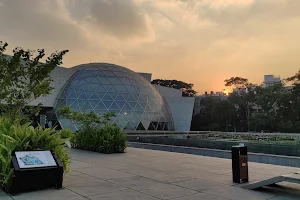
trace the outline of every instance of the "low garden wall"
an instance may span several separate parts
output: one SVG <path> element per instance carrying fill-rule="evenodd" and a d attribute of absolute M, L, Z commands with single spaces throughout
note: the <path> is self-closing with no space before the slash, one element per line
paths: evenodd
<path fill-rule="evenodd" d="M 148 143 L 157 144 L 170 145 L 179 146 L 192 147 L 212 149 L 227 150 L 231 150 L 231 146 L 237 145 L 242 142 L 236 141 L 221 141 L 203 140 L 192 138 L 183 139 L 177 138 L 172 138 L 168 136 L 138 136 L 128 135 L 126 139 L 130 142 Z M 248 148 L 248 152 L 259 153 L 289 156 L 295 156 L 300 157 L 300 146 L 296 145 L 271 144 L 259 142 L 243 142 Z"/>

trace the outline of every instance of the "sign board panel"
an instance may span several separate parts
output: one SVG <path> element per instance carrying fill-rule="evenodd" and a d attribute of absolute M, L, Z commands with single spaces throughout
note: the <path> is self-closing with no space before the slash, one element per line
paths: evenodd
<path fill-rule="evenodd" d="M 29 168 L 46 167 L 57 166 L 57 165 L 50 151 L 22 151 L 20 152 L 15 152 L 15 153 L 19 167 L 24 169 L 25 168 Z"/>

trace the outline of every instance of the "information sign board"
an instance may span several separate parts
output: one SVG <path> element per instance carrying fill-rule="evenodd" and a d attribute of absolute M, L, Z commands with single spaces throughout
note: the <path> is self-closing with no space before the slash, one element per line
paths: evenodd
<path fill-rule="evenodd" d="M 29 168 L 48 167 L 57 166 L 57 165 L 50 151 L 23 151 L 21 152 L 15 152 L 15 153 L 19 167 L 21 168 L 19 169 Z"/>

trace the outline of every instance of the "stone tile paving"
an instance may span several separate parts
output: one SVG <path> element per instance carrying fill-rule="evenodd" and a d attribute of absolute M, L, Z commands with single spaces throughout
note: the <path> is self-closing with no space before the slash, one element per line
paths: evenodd
<path fill-rule="evenodd" d="M 293 200 L 300 199 L 300 186 L 295 184 L 286 183 L 277 185 L 273 187 L 267 187 L 254 191 L 241 189 L 237 185 L 232 183 L 231 176 L 231 160 L 193 155 L 141 149 L 128 148 L 126 154 L 118 154 L 108 155 L 72 149 L 70 153 L 72 158 L 71 172 L 64 177 L 64 185 L 65 189 L 59 190 L 52 189 L 36 192 L 26 193 L 11 197 L 0 191 L 0 200 L 51 200 L 55 199 L 60 200 L 123 200 L 151 200 L 160 199 L 189 200 L 226 200 L 228 199 L 237 200 L 241 199 L 246 200 Z M 255 163 L 249 163 L 250 180 L 255 181 L 293 172 L 297 172 L 297 168 L 286 167 Z"/>

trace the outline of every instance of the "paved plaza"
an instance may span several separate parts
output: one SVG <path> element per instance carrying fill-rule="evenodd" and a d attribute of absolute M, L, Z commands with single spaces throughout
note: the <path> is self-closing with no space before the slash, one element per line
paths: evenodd
<path fill-rule="evenodd" d="M 224 200 L 228 199 L 239 200 L 293 200 L 300 199 L 300 186 L 288 183 L 281 183 L 271 187 L 266 187 L 256 191 L 242 189 L 232 183 L 231 170 L 231 160 L 193 155 L 159 151 L 133 148 L 128 148 L 126 154 L 116 154 L 108 155 L 72 149 L 70 153 L 72 159 L 71 172 L 65 176 L 64 183 L 65 189 L 59 190 L 52 189 L 41 191 L 21 194 L 17 196 L 10 197 L 0 191 L 0 200 L 7 200 L 84 200 L 88 199 L 93 200 L 152 200 L 163 199 L 186 200 Z M 255 163 L 249 163 L 249 173 L 251 181 L 257 181 L 293 172 L 297 172 L 297 168 L 286 167 Z"/>

